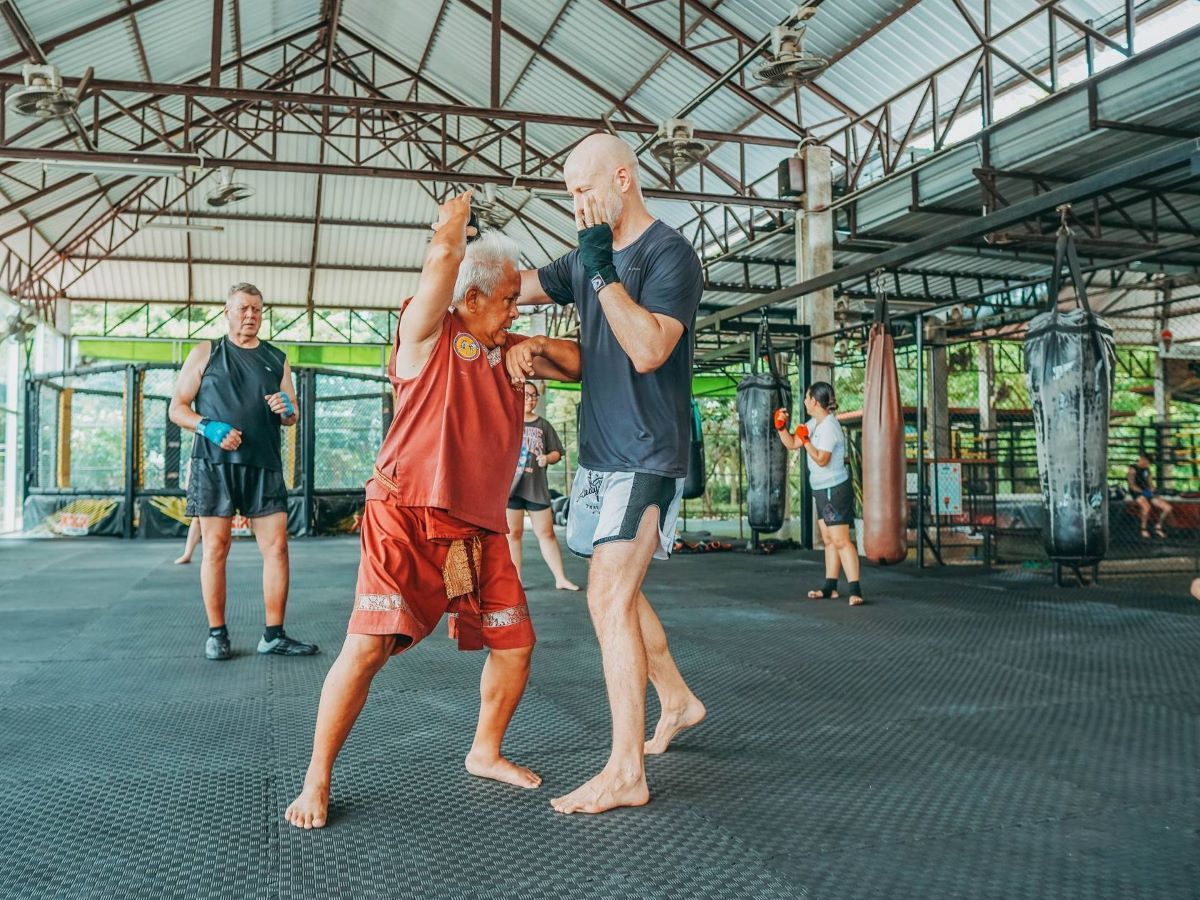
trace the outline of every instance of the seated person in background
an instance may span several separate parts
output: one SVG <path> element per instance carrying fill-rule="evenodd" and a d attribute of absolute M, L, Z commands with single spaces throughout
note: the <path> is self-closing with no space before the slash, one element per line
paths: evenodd
<path fill-rule="evenodd" d="M 1149 518 L 1154 508 L 1160 512 L 1153 531 L 1160 538 L 1166 538 L 1163 523 L 1172 510 L 1171 504 L 1155 495 L 1153 477 L 1150 469 L 1153 459 L 1147 451 L 1141 451 L 1136 462 L 1128 467 L 1127 478 L 1129 494 L 1138 507 L 1140 522 L 1140 534 L 1143 539 L 1149 539 L 1150 535 L 1148 528 Z"/>

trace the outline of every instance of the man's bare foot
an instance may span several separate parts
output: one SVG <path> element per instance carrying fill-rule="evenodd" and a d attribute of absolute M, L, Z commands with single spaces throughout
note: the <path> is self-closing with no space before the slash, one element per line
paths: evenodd
<path fill-rule="evenodd" d="M 706 717 L 706 707 L 695 695 L 691 695 L 682 707 L 663 709 L 653 737 L 644 743 L 644 754 L 654 755 L 666 752 L 670 743 L 678 733 L 701 722 Z"/>
<path fill-rule="evenodd" d="M 649 801 L 649 793 L 644 774 L 634 777 L 623 776 L 606 768 L 570 794 L 550 800 L 552 806 L 558 813 L 569 814 L 579 812 L 595 814 L 621 807 L 646 805 Z"/>
<path fill-rule="evenodd" d="M 306 783 L 301 792 L 284 813 L 285 819 L 294 826 L 305 829 L 320 828 L 326 824 L 329 788 L 327 783 L 310 785 Z"/>
<path fill-rule="evenodd" d="M 528 768 L 516 764 L 501 756 L 489 759 L 483 755 L 472 752 L 465 759 L 465 769 L 473 776 L 495 780 L 526 789 L 535 789 L 541 786 L 542 781 L 541 777 Z"/>
<path fill-rule="evenodd" d="M 191 555 L 183 555 L 173 561 L 175 565 L 190 564 L 191 560 Z"/>
<path fill-rule="evenodd" d="M 576 592 L 580 590 L 580 587 L 576 584 L 566 579 L 559 581 L 557 581 L 555 586 L 557 590 L 563 590 Z"/>

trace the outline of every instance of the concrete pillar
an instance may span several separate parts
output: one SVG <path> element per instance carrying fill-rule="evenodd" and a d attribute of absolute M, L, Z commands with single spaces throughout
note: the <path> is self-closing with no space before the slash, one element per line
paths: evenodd
<path fill-rule="evenodd" d="M 802 210 L 798 211 L 795 235 L 797 282 L 833 271 L 833 214 L 830 210 L 832 199 L 832 160 L 830 147 L 809 144 L 798 152 L 805 164 L 805 190 L 801 200 Z M 808 325 L 813 335 L 828 335 L 835 327 L 833 287 L 797 298 L 796 319 L 798 324 Z M 812 380 L 834 383 L 834 337 L 826 336 L 811 340 Z M 816 548 L 822 546 L 813 508 L 800 511 L 801 515 L 813 516 L 812 531 Z M 801 397 L 797 397 L 794 405 L 802 412 Z"/>
<path fill-rule="evenodd" d="M 930 434 L 929 454 L 934 457 L 946 457 L 950 455 L 950 430 L 948 393 L 949 383 L 948 349 L 943 344 L 945 332 L 941 327 L 931 325 L 927 337 L 930 347 L 929 356 L 927 409 L 929 410 Z"/>
<path fill-rule="evenodd" d="M 833 214 L 829 209 L 832 199 L 832 168 L 830 147 L 809 144 L 799 152 L 805 163 L 805 191 L 801 199 L 803 209 L 797 212 L 796 244 L 797 282 L 833 271 Z M 813 334 L 825 334 L 835 329 L 833 287 L 797 298 L 797 323 L 810 325 Z M 834 338 L 830 336 L 812 341 L 812 380 L 833 382 Z"/>
<path fill-rule="evenodd" d="M 990 342 L 982 341 L 976 345 L 976 355 L 978 379 L 978 426 L 983 438 L 978 449 L 986 456 L 993 456 L 997 419 L 994 408 L 995 375 L 993 349 Z"/>
<path fill-rule="evenodd" d="M 16 531 L 20 525 L 19 499 L 21 494 L 19 462 L 22 457 L 22 449 L 18 439 L 18 413 L 23 401 L 22 396 L 24 388 L 21 365 L 22 345 L 15 340 L 0 344 L 0 365 L 5 368 L 6 396 L 0 396 L 0 415 L 5 416 L 4 441 L 4 486 L 0 509 L 0 532 Z"/>

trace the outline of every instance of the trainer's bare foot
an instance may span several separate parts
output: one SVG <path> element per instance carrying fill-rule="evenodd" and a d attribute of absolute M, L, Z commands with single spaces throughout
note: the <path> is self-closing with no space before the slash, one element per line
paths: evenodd
<path fill-rule="evenodd" d="M 174 560 L 174 564 L 177 565 L 190 564 L 191 560 L 191 555 L 184 555 Z"/>
<path fill-rule="evenodd" d="M 328 784 L 305 784 L 301 792 L 284 813 L 285 819 L 294 826 L 305 829 L 320 828 L 326 824 L 329 789 Z"/>
<path fill-rule="evenodd" d="M 606 768 L 570 794 L 552 799 L 551 804 L 558 813 L 571 814 L 578 812 L 595 814 L 621 807 L 643 806 L 649 802 L 649 793 L 644 774 L 637 776 L 623 776 Z"/>
<path fill-rule="evenodd" d="M 678 733 L 701 722 L 706 717 L 706 707 L 696 696 L 692 695 L 682 707 L 672 708 L 664 708 L 656 727 L 653 737 L 644 743 L 644 753 L 648 755 L 665 753 L 670 743 Z"/>
<path fill-rule="evenodd" d="M 568 580 L 564 579 L 556 582 L 555 586 L 557 590 L 563 590 L 576 592 L 580 590 L 580 587 L 576 584 Z"/>
<path fill-rule="evenodd" d="M 516 764 L 501 756 L 489 757 L 472 752 L 465 758 L 465 769 L 473 776 L 495 780 L 526 789 L 535 789 L 541 786 L 542 781 L 541 777 L 528 768 Z"/>

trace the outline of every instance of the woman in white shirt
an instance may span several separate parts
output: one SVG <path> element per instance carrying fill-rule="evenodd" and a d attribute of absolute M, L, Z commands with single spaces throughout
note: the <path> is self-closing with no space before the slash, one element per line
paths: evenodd
<path fill-rule="evenodd" d="M 809 461 L 809 479 L 819 516 L 819 526 L 825 549 L 825 583 L 821 589 L 807 592 L 810 599 L 838 598 L 837 586 L 839 576 L 844 568 L 848 584 L 849 605 L 856 606 L 863 603 L 860 581 L 860 567 L 856 548 L 850 537 L 849 529 L 854 517 L 853 489 L 845 459 L 846 438 L 835 413 L 837 406 L 832 386 L 825 382 L 816 382 L 807 389 L 804 396 L 804 406 L 809 418 L 805 424 L 797 427 L 794 434 L 788 432 L 788 411 L 781 409 L 776 412 L 775 426 L 782 443 L 790 450 L 804 449 Z"/>

